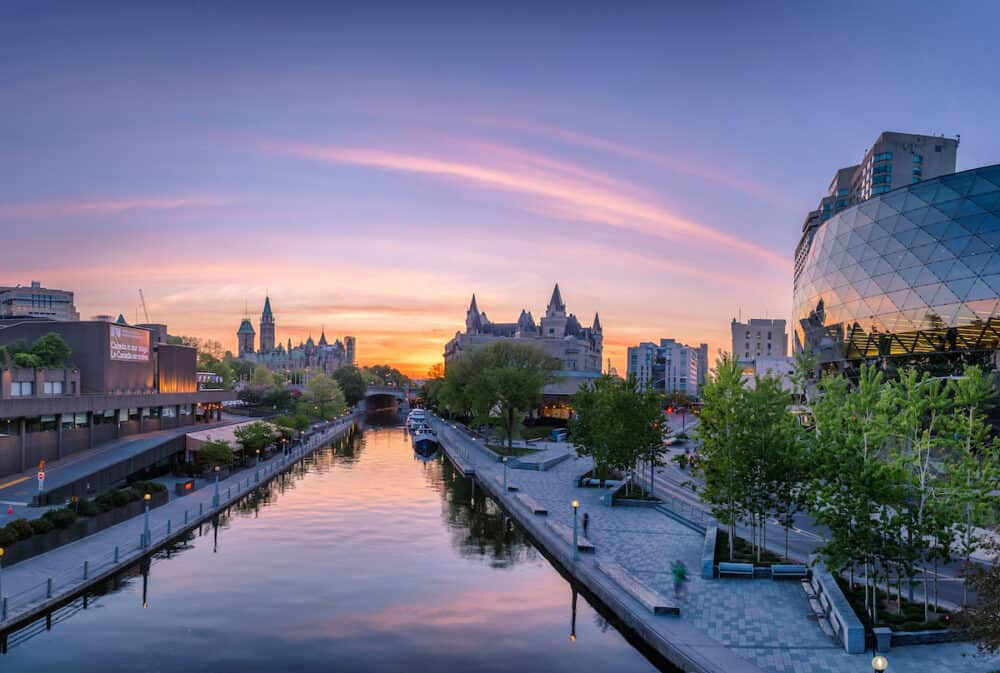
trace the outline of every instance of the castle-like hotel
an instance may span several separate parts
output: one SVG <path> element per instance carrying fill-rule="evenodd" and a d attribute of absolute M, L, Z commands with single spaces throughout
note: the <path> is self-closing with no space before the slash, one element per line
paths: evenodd
<path fill-rule="evenodd" d="M 345 365 L 353 365 L 355 361 L 355 348 L 356 342 L 354 336 L 345 336 L 343 343 L 338 339 L 332 345 L 328 342 L 323 329 L 318 343 L 313 341 L 311 336 L 304 342 L 300 342 L 298 346 L 293 347 L 291 339 L 287 340 L 287 349 L 283 344 L 275 342 L 275 322 L 268 297 L 266 297 L 259 325 L 260 329 L 259 349 L 255 349 L 256 333 L 248 317 L 243 319 L 237 332 L 239 358 L 267 366 L 269 370 L 280 371 L 318 370 L 328 374 Z"/>
<path fill-rule="evenodd" d="M 573 313 L 567 313 L 558 284 L 556 284 L 543 317 L 536 323 L 531 313 L 523 309 L 517 321 L 509 323 L 491 322 L 486 313 L 479 310 L 474 294 L 467 312 L 465 332 L 458 332 L 445 346 L 444 358 L 446 363 L 461 357 L 469 350 L 502 339 L 514 339 L 535 343 L 562 363 L 562 369 L 558 374 L 558 381 L 546 386 L 545 393 L 548 402 L 558 402 L 557 398 L 573 395 L 583 383 L 601 376 L 603 345 L 603 333 L 599 317 L 596 313 L 591 327 L 584 327 Z"/>

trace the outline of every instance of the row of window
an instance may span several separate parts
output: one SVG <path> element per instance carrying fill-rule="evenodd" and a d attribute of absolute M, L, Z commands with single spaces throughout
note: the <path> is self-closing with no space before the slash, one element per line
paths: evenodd
<path fill-rule="evenodd" d="M 886 193 L 891 190 L 891 185 L 878 185 L 872 188 L 872 193 L 873 195 Z"/>
<path fill-rule="evenodd" d="M 892 175 L 886 174 L 882 174 L 880 175 L 874 175 L 872 178 L 872 184 L 890 184 Z"/>
<path fill-rule="evenodd" d="M 25 381 L 21 382 L 12 382 L 10 395 L 13 397 L 28 397 L 34 395 L 34 383 L 30 381 Z M 64 381 L 47 381 L 43 383 L 43 393 L 47 395 L 60 395 L 64 394 L 66 390 Z M 75 382 L 72 383 L 75 393 Z"/>
<path fill-rule="evenodd" d="M 913 163 L 922 163 L 922 155 L 916 154 L 914 154 L 912 158 Z"/>
<path fill-rule="evenodd" d="M 892 160 L 893 156 L 893 152 L 885 152 L 881 153 L 873 155 L 873 161 L 876 162 L 884 161 L 888 161 Z"/>
<path fill-rule="evenodd" d="M 874 174 L 886 173 L 890 173 L 892 169 L 892 164 L 880 164 L 882 165 L 875 166 L 873 170 Z"/>

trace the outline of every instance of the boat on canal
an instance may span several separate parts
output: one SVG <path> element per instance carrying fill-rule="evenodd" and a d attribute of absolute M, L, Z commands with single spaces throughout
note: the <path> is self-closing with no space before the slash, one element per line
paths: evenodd
<path fill-rule="evenodd" d="M 412 437 L 413 447 L 418 454 L 426 456 L 432 456 L 438 449 L 438 439 L 436 433 L 426 425 L 414 430 Z"/>

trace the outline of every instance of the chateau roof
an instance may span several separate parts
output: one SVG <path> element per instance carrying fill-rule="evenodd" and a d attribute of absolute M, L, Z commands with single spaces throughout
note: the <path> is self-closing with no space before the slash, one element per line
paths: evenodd
<path fill-rule="evenodd" d="M 595 315 L 592 329 L 595 331 L 601 331 L 602 329 L 599 317 L 599 314 L 595 312 Z"/>
<path fill-rule="evenodd" d="M 265 296 L 265 302 L 262 315 L 262 318 L 266 319 L 273 318 L 273 316 L 269 300 L 269 296 Z"/>
<path fill-rule="evenodd" d="M 249 319 L 244 318 L 239 327 L 237 334 L 254 334 L 256 333 Z"/>
<path fill-rule="evenodd" d="M 565 311 L 565 304 L 562 298 L 558 283 L 556 283 L 551 297 L 548 306 L 549 309 L 553 309 L 559 311 Z"/>

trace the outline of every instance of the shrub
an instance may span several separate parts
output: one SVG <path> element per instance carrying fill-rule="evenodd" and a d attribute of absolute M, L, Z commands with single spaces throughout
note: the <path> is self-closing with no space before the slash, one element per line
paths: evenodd
<path fill-rule="evenodd" d="M 18 540 L 17 536 L 9 526 L 6 526 L 0 529 L 0 547 L 8 547 L 14 544 Z"/>
<path fill-rule="evenodd" d="M 28 520 L 22 518 L 11 522 L 5 527 L 12 532 L 17 540 L 23 540 L 29 538 L 33 533 L 31 525 Z"/>
<path fill-rule="evenodd" d="M 72 525 L 77 520 L 77 513 L 71 509 L 65 508 L 52 510 L 45 513 L 41 518 L 50 521 L 55 528 L 64 529 Z"/>
<path fill-rule="evenodd" d="M 131 484 L 131 488 L 138 490 L 142 494 L 148 493 L 152 494 L 166 491 L 167 487 L 159 482 L 149 481 L 136 481 Z"/>
<path fill-rule="evenodd" d="M 40 535 L 53 530 L 54 526 L 51 521 L 43 517 L 43 518 L 36 519 L 30 522 L 30 527 L 33 534 Z"/>
<path fill-rule="evenodd" d="M 115 507 L 114 500 L 114 491 L 109 491 L 97 496 L 94 501 L 96 506 L 98 507 L 101 512 L 106 512 L 111 510 Z"/>
<path fill-rule="evenodd" d="M 80 499 L 77 504 L 77 510 L 80 516 L 96 516 L 101 510 L 95 501 L 90 499 Z"/>

